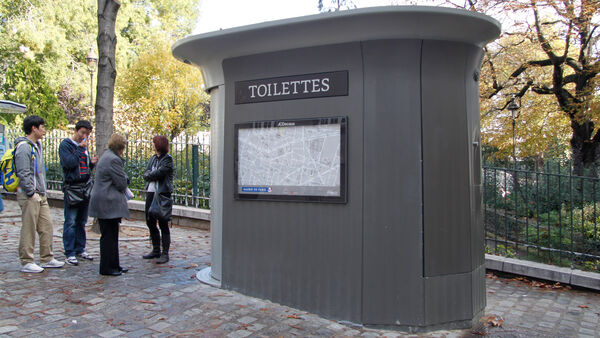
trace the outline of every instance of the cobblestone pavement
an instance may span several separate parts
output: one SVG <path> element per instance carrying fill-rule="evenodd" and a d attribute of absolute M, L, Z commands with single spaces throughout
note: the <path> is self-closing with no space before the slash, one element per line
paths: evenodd
<path fill-rule="evenodd" d="M 107 337 L 126 336 L 130 337 L 209 336 L 243 337 L 248 336 L 405 336 L 402 332 L 374 329 L 335 322 L 307 312 L 205 285 L 195 278 L 196 272 L 210 263 L 210 232 L 192 229 L 173 227 L 171 261 L 166 265 L 160 266 L 139 257 L 150 249 L 148 241 L 120 241 L 121 266 L 130 268 L 129 272 L 117 278 L 98 275 L 98 260 L 80 262 L 79 266 L 66 266 L 61 269 L 49 269 L 39 274 L 25 274 L 20 272 L 17 250 L 20 221 L 18 206 L 15 201 L 5 201 L 6 209 L 0 217 L 0 336 L 40 336 Z M 481 335 L 496 337 L 568 337 L 580 336 L 600 337 L 600 294 L 592 291 L 555 288 L 535 282 L 504 278 L 488 275 L 487 281 L 488 303 L 485 314 L 478 326 L 471 330 L 439 331 L 418 335 L 432 337 L 451 337 Z M 57 234 L 54 238 L 55 257 L 64 261 L 61 238 Z M 62 227 L 62 209 L 52 208 L 55 230 Z M 97 240 L 88 240 L 88 252 L 98 258 L 99 248 Z M 131 225 L 144 225 L 138 219 L 124 223 Z M 493 323 L 502 325 L 494 328 Z"/>

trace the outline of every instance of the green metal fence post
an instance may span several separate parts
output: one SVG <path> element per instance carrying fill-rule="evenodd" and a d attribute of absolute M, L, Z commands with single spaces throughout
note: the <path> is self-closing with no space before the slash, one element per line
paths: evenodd
<path fill-rule="evenodd" d="M 199 148 L 197 144 L 193 144 L 192 147 L 192 181 L 193 187 L 192 185 L 193 196 L 196 197 L 198 196 L 198 191 L 199 161 L 198 150 Z"/>

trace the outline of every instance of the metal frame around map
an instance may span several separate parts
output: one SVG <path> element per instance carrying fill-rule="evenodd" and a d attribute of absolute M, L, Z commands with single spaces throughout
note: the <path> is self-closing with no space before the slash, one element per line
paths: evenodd
<path fill-rule="evenodd" d="M 332 117 L 310 118 L 257 121 L 235 124 L 234 141 L 234 196 L 236 200 L 278 201 L 341 203 L 347 203 L 347 168 L 346 164 L 347 154 L 347 125 L 348 117 L 344 116 L 336 116 Z M 313 195 L 292 195 L 272 194 L 250 193 L 241 193 L 238 181 L 238 176 L 239 160 L 238 156 L 239 134 L 239 129 L 269 128 L 273 128 L 297 126 L 324 125 L 327 124 L 340 124 L 340 188 L 338 196 Z"/>

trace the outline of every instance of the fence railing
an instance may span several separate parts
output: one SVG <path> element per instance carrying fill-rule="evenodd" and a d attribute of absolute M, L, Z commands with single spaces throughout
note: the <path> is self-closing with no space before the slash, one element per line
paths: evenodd
<path fill-rule="evenodd" d="M 210 163 L 209 159 L 210 151 L 207 135 L 181 135 L 169 143 L 169 152 L 173 158 L 175 167 L 174 178 L 174 189 L 173 198 L 176 205 L 190 206 L 208 209 L 210 196 Z M 145 183 L 142 176 L 148 161 L 153 154 L 151 147 L 151 141 L 152 135 L 122 133 L 128 139 L 128 144 L 123 156 L 126 161 L 125 169 L 130 179 L 130 187 L 136 199 L 143 199 L 145 192 Z M 72 132 L 60 130 L 54 130 L 46 133 L 42 141 L 44 148 L 44 159 L 47 169 L 46 175 L 49 189 L 61 190 L 63 177 L 58 152 L 59 145 L 64 138 L 71 136 Z M 19 136 L 23 135 L 22 130 L 6 129 L 6 139 L 10 142 L 9 147 L 13 146 L 12 142 Z M 93 153 L 95 149 L 95 140 L 91 139 L 89 148 Z"/>
<path fill-rule="evenodd" d="M 600 270 L 600 178 L 575 176 L 570 169 L 564 170 L 559 166 L 554 172 L 547 168 L 535 171 L 516 168 L 507 168 L 484 166 L 484 220 L 487 248 L 492 253 L 512 257 L 536 261 L 555 265 L 594 271 Z"/>

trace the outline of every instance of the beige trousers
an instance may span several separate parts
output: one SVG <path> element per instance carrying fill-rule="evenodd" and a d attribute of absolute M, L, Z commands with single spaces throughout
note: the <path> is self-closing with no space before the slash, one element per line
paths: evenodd
<path fill-rule="evenodd" d="M 17 196 L 18 203 L 22 211 L 22 225 L 20 233 L 19 250 L 19 257 L 22 265 L 34 262 L 34 249 L 36 233 L 38 233 L 40 249 L 40 261 L 42 264 L 50 261 L 54 258 L 52 249 L 53 239 L 53 226 L 48 202 L 46 196 L 41 196 L 36 193 L 31 197 L 28 198 L 24 193 L 18 191 Z"/>

